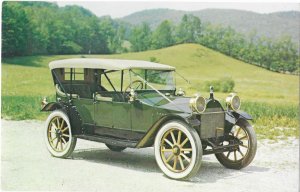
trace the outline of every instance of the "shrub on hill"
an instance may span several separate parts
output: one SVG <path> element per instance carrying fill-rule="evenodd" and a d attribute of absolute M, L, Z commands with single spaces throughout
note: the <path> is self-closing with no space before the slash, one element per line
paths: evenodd
<path fill-rule="evenodd" d="M 219 92 L 228 93 L 233 91 L 234 89 L 235 84 L 234 80 L 230 77 L 224 77 L 218 80 L 208 81 L 207 80 L 204 84 L 204 90 L 209 90 L 210 86 L 212 86 L 214 87 L 214 91 Z"/>

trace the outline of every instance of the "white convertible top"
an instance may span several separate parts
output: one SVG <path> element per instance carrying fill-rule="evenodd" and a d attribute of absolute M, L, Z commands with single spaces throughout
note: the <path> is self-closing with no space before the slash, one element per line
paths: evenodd
<path fill-rule="evenodd" d="M 89 68 L 100 69 L 115 70 L 136 69 L 143 69 L 164 70 L 175 70 L 175 68 L 171 66 L 163 64 L 160 64 L 152 62 L 139 60 L 131 60 L 109 59 L 87 58 L 75 58 L 71 59 L 65 59 L 61 60 L 53 61 L 49 63 L 49 67 L 50 69 L 63 68 Z"/>

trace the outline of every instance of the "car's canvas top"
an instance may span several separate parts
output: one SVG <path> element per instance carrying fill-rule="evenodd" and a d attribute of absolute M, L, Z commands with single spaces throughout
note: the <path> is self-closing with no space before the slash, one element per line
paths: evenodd
<path fill-rule="evenodd" d="M 153 62 L 137 60 L 131 60 L 109 59 L 87 58 L 75 58 L 71 59 L 65 59 L 61 60 L 53 61 L 49 63 L 49 67 L 50 69 L 61 68 L 93 68 L 100 69 L 115 70 L 136 69 L 143 69 L 164 70 L 175 70 L 175 68 L 171 66 L 168 65 L 155 63 Z"/>

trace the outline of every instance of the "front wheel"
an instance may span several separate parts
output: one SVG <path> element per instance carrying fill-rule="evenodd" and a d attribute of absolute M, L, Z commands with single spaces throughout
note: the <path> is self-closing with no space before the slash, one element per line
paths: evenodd
<path fill-rule="evenodd" d="M 196 131 L 185 124 L 177 121 L 172 121 L 165 124 L 158 132 L 156 136 L 154 145 L 155 155 L 156 161 L 159 167 L 163 172 L 164 174 L 173 179 L 187 179 L 195 175 L 198 171 L 201 165 L 202 153 L 202 147 L 201 142 L 199 136 Z"/>
<path fill-rule="evenodd" d="M 240 119 L 234 127 L 232 132 L 231 133 L 234 139 L 234 141 L 233 140 L 229 141 L 225 141 L 222 143 L 223 145 L 230 144 L 233 142 L 240 142 L 238 147 L 227 152 L 216 154 L 215 155 L 218 161 L 224 166 L 231 169 L 241 169 L 247 166 L 251 163 L 255 156 L 257 148 L 257 141 L 255 133 L 253 128 L 246 120 Z"/>
<path fill-rule="evenodd" d="M 62 111 L 60 110 L 54 110 L 48 117 L 46 121 L 45 138 L 46 145 L 48 150 L 52 156 L 63 158 L 66 158 L 71 155 L 75 147 L 77 139 L 76 138 L 72 136 L 71 128 L 68 116 Z"/>

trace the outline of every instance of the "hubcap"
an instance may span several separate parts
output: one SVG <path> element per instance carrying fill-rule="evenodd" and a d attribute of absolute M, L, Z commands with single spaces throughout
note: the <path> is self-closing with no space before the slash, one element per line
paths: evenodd
<path fill-rule="evenodd" d="M 191 162 L 191 158 L 193 154 L 193 150 L 191 146 L 191 143 L 188 137 L 181 130 L 174 128 L 165 133 L 162 138 L 160 151 L 162 160 L 164 164 L 167 168 L 173 172 L 177 172 L 178 173 L 183 171 L 187 169 L 189 166 Z"/>
<path fill-rule="evenodd" d="M 174 155 L 178 156 L 179 154 L 180 156 L 180 147 L 176 145 L 177 146 L 172 147 L 174 148 L 172 150 L 174 151 L 172 151 Z"/>

